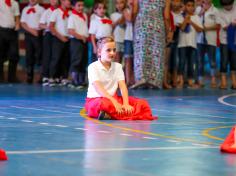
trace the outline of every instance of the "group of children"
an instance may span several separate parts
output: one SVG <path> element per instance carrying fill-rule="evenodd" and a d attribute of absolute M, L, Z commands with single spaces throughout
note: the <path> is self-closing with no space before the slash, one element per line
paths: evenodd
<path fill-rule="evenodd" d="M 117 11 L 111 15 L 111 20 L 106 15 L 106 4 L 102 1 L 97 1 L 94 3 L 93 12 L 89 17 L 84 11 L 84 4 L 83 0 L 60 0 L 60 6 L 57 0 L 50 0 L 50 7 L 46 10 L 41 6 L 39 5 L 37 0 L 29 0 L 29 5 L 23 9 L 21 19 L 20 18 L 21 25 L 25 32 L 26 60 L 27 82 L 32 84 L 34 76 L 34 68 L 36 64 L 42 64 L 41 69 L 42 86 L 54 86 L 58 84 L 62 85 L 71 86 L 78 88 L 82 88 L 86 83 L 86 71 L 87 65 L 97 60 L 97 46 L 96 42 L 101 38 L 115 35 L 114 36 L 117 48 L 116 62 L 122 62 L 123 55 L 126 59 L 125 60 L 127 82 L 130 86 L 134 83 L 133 72 L 133 59 L 133 42 L 132 15 L 130 9 L 132 1 L 116 0 L 116 7 Z M 93 49 L 88 52 L 87 43 L 91 43 Z M 88 54 L 92 54 L 92 59 L 87 63 Z M 67 80 L 70 77 L 72 81 Z"/>
<path fill-rule="evenodd" d="M 215 8 L 211 0 L 183 0 L 185 1 L 177 0 L 173 0 L 171 6 L 171 15 L 170 22 L 171 24 L 167 32 L 170 37 L 168 44 L 167 57 L 169 57 L 170 68 L 169 69 L 172 76 L 171 81 L 175 87 L 180 88 L 184 87 L 185 77 L 186 76 L 188 86 L 194 88 L 203 87 L 205 74 L 204 75 L 205 55 L 207 55 L 209 60 L 211 80 L 211 87 L 214 88 L 218 87 L 217 80 L 217 70 L 216 57 L 217 47 L 220 47 L 220 72 L 221 76 L 219 88 L 222 89 L 227 89 L 227 80 L 228 64 L 230 68 L 232 85 L 231 88 L 236 90 L 236 52 L 235 48 L 236 44 L 235 32 L 236 20 L 236 5 L 234 4 L 234 0 L 220 0 L 222 7 L 221 9 Z"/>

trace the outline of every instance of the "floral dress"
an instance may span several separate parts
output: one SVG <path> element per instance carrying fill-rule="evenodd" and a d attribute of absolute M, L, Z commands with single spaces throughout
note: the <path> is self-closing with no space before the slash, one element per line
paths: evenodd
<path fill-rule="evenodd" d="M 136 82 L 140 81 L 144 81 L 144 82 L 160 88 L 162 87 L 163 76 L 164 62 L 165 37 L 165 29 L 164 24 L 163 13 L 165 2 L 164 0 L 139 0 L 139 10 L 138 14 L 136 18 L 134 30 L 134 68 L 135 78 Z"/>

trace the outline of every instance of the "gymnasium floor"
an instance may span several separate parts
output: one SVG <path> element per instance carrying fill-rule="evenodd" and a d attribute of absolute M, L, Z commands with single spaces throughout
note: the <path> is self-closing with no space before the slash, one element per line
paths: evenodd
<path fill-rule="evenodd" d="M 84 100 L 86 95 L 86 90 L 81 91 L 64 88 L 43 88 L 39 86 L 1 84 L 0 89 L 0 148 L 5 149 L 10 159 L 6 162 L 0 161 L 0 176 L 126 176 L 224 176 L 236 176 L 236 155 L 230 154 L 224 154 L 219 151 L 219 146 L 230 130 L 236 123 L 236 92 L 231 90 L 222 90 L 205 88 L 201 90 L 140 90 L 130 91 L 130 94 L 147 99 L 152 107 L 153 113 L 160 118 L 156 121 L 99 121 L 88 118 L 83 109 Z"/>

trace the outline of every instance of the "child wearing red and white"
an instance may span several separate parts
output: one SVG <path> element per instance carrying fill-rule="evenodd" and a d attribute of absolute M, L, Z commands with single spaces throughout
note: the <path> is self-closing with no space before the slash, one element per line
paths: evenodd
<path fill-rule="evenodd" d="M 112 22 L 109 18 L 105 16 L 106 11 L 106 7 L 104 2 L 102 2 L 98 1 L 100 2 L 95 2 L 94 7 L 95 16 L 92 18 L 90 22 L 89 33 L 91 36 L 91 40 L 93 47 L 93 61 L 95 61 L 97 60 L 96 55 L 97 50 L 96 41 L 101 38 L 111 36 L 112 34 Z"/>
<path fill-rule="evenodd" d="M 70 68 L 70 73 L 72 78 L 72 82 L 71 86 L 77 88 L 83 88 L 83 87 L 85 83 L 85 76 L 86 72 L 85 63 L 87 62 L 86 51 L 87 47 L 86 46 L 86 42 L 89 35 L 88 32 L 88 20 L 87 15 L 83 12 L 84 8 L 84 1 L 82 0 L 72 0 L 72 4 L 73 8 L 72 13 L 69 18 L 68 25 L 68 29 L 70 36 L 70 55 L 71 59 Z"/>
<path fill-rule="evenodd" d="M 50 6 L 42 15 L 40 21 L 40 28 L 44 30 L 43 35 L 43 49 L 42 74 L 42 85 L 44 86 L 48 86 L 49 84 L 49 70 L 51 61 L 52 53 L 52 41 L 53 37 L 50 30 L 50 18 L 54 10 L 57 8 L 58 4 L 58 0 L 50 0 Z"/>
<path fill-rule="evenodd" d="M 152 115 L 150 107 L 145 100 L 133 97 L 129 97 L 127 87 L 125 83 L 124 73 L 121 64 L 113 61 L 115 57 L 116 52 L 116 48 L 114 40 L 112 37 L 105 37 L 98 40 L 97 49 L 98 57 L 98 61 L 95 62 L 89 65 L 88 70 L 89 87 L 88 88 L 87 97 L 85 107 L 87 112 L 90 117 L 101 119 L 124 120 L 153 120 L 157 118 Z M 122 96 L 118 96 L 117 92 L 119 88 Z"/>
<path fill-rule="evenodd" d="M 21 20 L 21 25 L 22 27 L 25 31 L 25 35 L 26 53 L 26 58 L 27 78 L 27 83 L 31 83 L 33 82 L 34 74 L 34 67 L 36 63 L 40 63 L 41 61 L 41 52 L 42 48 L 41 43 L 41 30 L 39 26 L 41 17 L 44 12 L 44 8 L 38 4 L 38 0 L 29 0 L 29 5 L 24 8 L 22 12 Z"/>
<path fill-rule="evenodd" d="M 70 0 L 60 0 L 60 7 L 59 7 L 54 11 L 53 12 L 50 18 L 50 28 L 52 35 L 53 33 L 52 50 L 52 58 L 50 66 L 50 71 L 49 75 L 50 75 L 49 85 L 51 86 L 55 86 L 56 84 L 60 84 L 66 86 L 68 85 L 68 76 L 70 60 L 69 53 L 69 35 L 67 25 L 68 27 L 68 19 L 71 12 L 70 10 L 71 4 Z M 59 78 L 61 79 L 59 82 Z"/>

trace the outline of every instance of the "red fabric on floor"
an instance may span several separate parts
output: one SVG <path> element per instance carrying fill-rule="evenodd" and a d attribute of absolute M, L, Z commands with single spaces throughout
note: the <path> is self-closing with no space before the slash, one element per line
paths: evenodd
<path fill-rule="evenodd" d="M 221 144 L 220 148 L 222 152 L 232 153 L 236 153 L 236 146 L 234 147 L 231 146 L 235 144 L 236 144 L 236 140 L 235 142 L 235 134 L 236 126 L 234 127 L 233 127 L 229 134 L 226 138 L 222 145 Z"/>
<path fill-rule="evenodd" d="M 151 109 L 147 101 L 145 100 L 133 97 L 129 97 L 129 103 L 133 108 L 134 106 L 134 112 L 131 114 L 130 115 L 126 114 L 119 115 L 116 111 L 114 106 L 110 100 L 106 98 L 102 97 L 98 97 L 100 98 L 87 98 L 86 101 L 85 108 L 89 117 L 97 118 L 99 114 L 100 111 L 104 111 L 109 114 L 112 118 L 114 120 L 154 120 L 158 118 L 153 116 L 152 115 Z M 123 101 L 121 96 L 114 96 L 114 97 L 118 102 L 122 104 L 122 100 Z"/>

